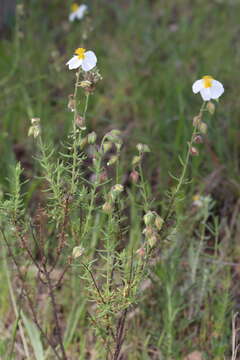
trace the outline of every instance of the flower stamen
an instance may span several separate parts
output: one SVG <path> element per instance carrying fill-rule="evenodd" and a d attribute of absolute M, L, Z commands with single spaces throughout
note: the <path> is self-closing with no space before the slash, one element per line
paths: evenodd
<path fill-rule="evenodd" d="M 71 12 L 74 12 L 78 10 L 79 6 L 77 3 L 73 3 L 71 6 Z"/>
<path fill-rule="evenodd" d="M 213 77 L 211 76 L 207 76 L 209 75 L 205 76 L 202 78 L 204 86 L 204 88 L 208 88 L 212 87 L 212 85 Z"/>
<path fill-rule="evenodd" d="M 78 48 L 75 50 L 75 54 L 79 57 L 78 58 L 81 60 L 85 59 L 85 55 L 86 49 L 82 48 Z"/>

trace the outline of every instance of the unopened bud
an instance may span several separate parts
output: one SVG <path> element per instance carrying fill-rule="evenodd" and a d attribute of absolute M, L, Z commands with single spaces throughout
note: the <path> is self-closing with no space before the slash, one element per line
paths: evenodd
<path fill-rule="evenodd" d="M 115 184 L 117 185 L 114 185 L 111 189 L 110 195 L 112 199 L 113 200 L 117 199 L 116 198 L 124 189 L 123 185 L 119 184 Z"/>
<path fill-rule="evenodd" d="M 145 249 L 146 248 L 142 247 L 138 249 L 137 248 L 136 254 L 140 256 L 141 257 L 143 257 L 145 254 Z"/>
<path fill-rule="evenodd" d="M 153 223 L 154 219 L 155 219 L 155 215 L 152 211 L 148 211 L 144 216 L 143 218 L 144 220 L 145 225 L 147 226 Z"/>
<path fill-rule="evenodd" d="M 100 183 L 102 183 L 106 181 L 107 179 L 107 175 L 106 171 L 104 171 L 99 175 L 99 179 Z"/>
<path fill-rule="evenodd" d="M 198 156 L 199 154 L 199 153 L 198 149 L 192 146 L 190 149 L 190 152 L 192 156 Z"/>
<path fill-rule="evenodd" d="M 112 155 L 107 163 L 107 167 L 108 166 L 112 165 L 116 163 L 118 159 L 118 156 L 117 155 L 113 155 L 113 157 Z"/>
<path fill-rule="evenodd" d="M 74 247 L 72 253 L 73 258 L 77 258 L 81 256 L 82 256 L 83 252 L 84 252 L 84 248 L 81 246 L 76 246 L 78 247 Z"/>
<path fill-rule="evenodd" d="M 112 204 L 108 202 L 105 202 L 102 207 L 102 210 L 106 213 L 108 214 L 112 212 Z"/>
<path fill-rule="evenodd" d="M 141 156 L 134 156 L 132 161 L 132 165 L 134 166 L 138 164 L 141 160 Z"/>
<path fill-rule="evenodd" d="M 194 143 L 198 144 L 203 143 L 203 139 L 201 135 L 196 135 L 193 140 L 194 142 Z"/>
<path fill-rule="evenodd" d="M 108 152 L 112 147 L 112 143 L 110 141 L 106 141 L 105 143 L 104 141 L 103 148 L 104 153 Z"/>
<path fill-rule="evenodd" d="M 33 136 L 34 138 L 38 137 L 41 132 L 40 122 L 40 118 L 32 118 L 31 120 L 32 126 L 29 127 L 28 136 Z"/>
<path fill-rule="evenodd" d="M 215 107 L 214 103 L 213 103 L 209 101 L 207 104 L 207 109 L 211 115 L 213 115 L 215 111 Z"/>
<path fill-rule="evenodd" d="M 198 128 L 199 130 L 202 134 L 206 134 L 207 132 L 207 128 L 208 130 L 207 124 L 203 122 L 202 121 Z"/>
<path fill-rule="evenodd" d="M 74 112 L 75 110 L 75 104 L 76 106 L 75 99 L 74 101 L 73 95 L 69 95 L 68 108 L 70 111 Z"/>
<path fill-rule="evenodd" d="M 148 242 L 150 246 L 151 247 L 152 247 L 156 244 L 157 240 L 157 239 L 156 235 L 152 235 L 149 239 L 148 237 Z"/>
<path fill-rule="evenodd" d="M 117 151 L 117 152 L 121 152 L 120 151 L 122 147 L 122 141 L 118 141 L 120 142 L 116 142 L 115 144 Z"/>
<path fill-rule="evenodd" d="M 129 176 L 131 181 L 134 183 L 137 183 L 139 178 L 139 173 L 135 170 L 133 170 L 130 174 Z"/>
<path fill-rule="evenodd" d="M 94 132 L 92 132 L 87 135 L 87 140 L 89 144 L 93 144 L 95 143 L 97 138 L 97 134 Z"/>
<path fill-rule="evenodd" d="M 75 121 L 76 125 L 82 130 L 86 130 L 85 120 L 82 116 L 78 115 L 77 114 Z"/>
<path fill-rule="evenodd" d="M 198 115 L 194 117 L 193 120 L 193 126 L 195 127 L 199 126 L 199 125 L 201 122 L 201 117 L 202 119 L 201 115 Z"/>
<path fill-rule="evenodd" d="M 156 228 L 160 231 L 162 228 L 164 222 L 163 218 L 158 215 L 157 215 L 155 219 L 155 224 Z"/>
<path fill-rule="evenodd" d="M 40 118 L 32 118 L 31 120 L 31 124 L 34 125 L 39 125 L 40 123 Z"/>
<path fill-rule="evenodd" d="M 82 80 L 79 84 L 79 86 L 85 89 L 91 87 L 92 84 L 91 81 L 85 80 L 83 82 Z"/>
<path fill-rule="evenodd" d="M 139 152 L 142 153 L 150 152 L 150 147 L 149 149 L 148 145 L 139 143 L 136 147 Z"/>
<path fill-rule="evenodd" d="M 146 226 L 146 227 L 143 231 L 143 233 L 146 237 L 147 238 L 151 237 L 154 233 L 154 230 L 152 226 Z"/>
<path fill-rule="evenodd" d="M 79 145 L 82 150 L 88 143 L 88 139 L 89 138 L 85 137 L 81 139 L 80 138 Z"/>

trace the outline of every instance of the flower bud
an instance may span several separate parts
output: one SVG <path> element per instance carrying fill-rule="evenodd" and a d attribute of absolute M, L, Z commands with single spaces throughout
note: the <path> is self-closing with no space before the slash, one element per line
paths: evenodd
<path fill-rule="evenodd" d="M 202 134 L 206 134 L 207 132 L 207 124 L 203 122 L 202 121 L 198 128 L 199 130 Z"/>
<path fill-rule="evenodd" d="M 117 155 L 113 155 L 113 157 L 112 155 L 107 163 L 107 167 L 108 166 L 112 165 L 116 163 L 119 157 Z"/>
<path fill-rule="evenodd" d="M 95 143 L 97 138 L 97 134 L 94 132 L 92 132 L 88 134 L 87 137 L 88 144 L 93 144 Z"/>
<path fill-rule="evenodd" d="M 150 152 L 150 147 L 149 149 L 148 145 L 139 143 L 136 147 L 139 152 L 142 153 Z"/>
<path fill-rule="evenodd" d="M 74 247 L 72 253 L 73 258 L 75 258 L 75 259 L 81 256 L 82 256 L 83 252 L 84 252 L 84 248 L 81 246 L 76 246 L 78 247 Z"/>
<path fill-rule="evenodd" d="M 106 181 L 107 179 L 107 175 L 106 171 L 102 171 L 104 172 L 100 173 L 99 178 L 100 183 L 102 183 Z"/>
<path fill-rule="evenodd" d="M 111 189 L 110 195 L 112 200 L 114 201 L 116 198 L 124 189 L 123 185 L 119 184 L 115 184 L 117 185 L 114 185 Z"/>
<path fill-rule="evenodd" d="M 198 144 L 203 143 L 203 139 L 202 136 L 198 135 L 196 135 L 193 140 L 194 142 L 194 143 Z"/>
<path fill-rule="evenodd" d="M 155 222 L 155 224 L 156 228 L 160 231 L 162 228 L 164 222 L 163 218 L 158 215 L 156 215 Z"/>
<path fill-rule="evenodd" d="M 132 161 L 132 165 L 134 166 L 138 164 L 141 160 L 141 156 L 134 156 Z"/>
<path fill-rule="evenodd" d="M 108 141 L 106 141 L 105 143 L 104 141 L 103 148 L 104 153 L 108 152 L 112 147 L 112 142 Z"/>
<path fill-rule="evenodd" d="M 149 239 L 148 237 L 148 242 L 150 246 L 151 247 L 152 247 L 156 244 L 157 240 L 157 239 L 156 235 L 152 235 Z"/>
<path fill-rule="evenodd" d="M 145 249 L 146 248 L 142 247 L 138 249 L 137 248 L 136 254 L 140 256 L 141 257 L 143 257 L 145 254 Z"/>
<path fill-rule="evenodd" d="M 29 127 L 28 136 L 33 136 L 34 138 L 38 137 L 41 132 L 40 122 L 40 118 L 32 118 L 31 120 L 32 126 Z"/>
<path fill-rule="evenodd" d="M 115 145 L 118 153 L 119 151 L 120 153 L 120 151 L 122 147 L 122 140 L 121 142 L 119 138 L 119 141 L 115 143 Z"/>
<path fill-rule="evenodd" d="M 83 88 L 84 89 L 91 87 L 92 84 L 91 81 L 85 80 L 83 82 L 82 80 L 79 84 L 79 86 Z"/>
<path fill-rule="evenodd" d="M 139 173 L 135 170 L 134 170 L 130 173 L 129 177 L 130 179 L 133 183 L 137 183 L 139 178 Z"/>
<path fill-rule="evenodd" d="M 77 114 L 75 121 L 76 126 L 80 128 L 82 130 L 86 130 L 85 120 L 82 116 L 78 115 Z"/>
<path fill-rule="evenodd" d="M 154 230 L 152 226 L 146 226 L 146 227 L 143 231 L 143 233 L 146 237 L 147 238 L 151 237 L 154 233 Z"/>
<path fill-rule="evenodd" d="M 213 104 L 210 100 L 207 104 L 207 109 L 211 115 L 213 115 L 215 111 L 215 107 L 214 102 Z"/>
<path fill-rule="evenodd" d="M 192 156 L 198 156 L 199 154 L 199 153 L 198 149 L 192 146 L 190 149 L 190 152 Z"/>
<path fill-rule="evenodd" d="M 69 94 L 68 109 L 73 112 L 75 111 L 75 108 L 76 104 L 72 94 L 70 96 Z"/>
<path fill-rule="evenodd" d="M 88 139 L 89 138 L 85 137 L 81 139 L 80 138 L 79 145 L 82 150 L 88 143 Z"/>
<path fill-rule="evenodd" d="M 193 120 L 193 126 L 195 127 L 199 126 L 201 122 L 201 117 L 202 119 L 201 115 L 198 115 L 194 117 Z"/>
<path fill-rule="evenodd" d="M 39 125 L 40 123 L 40 118 L 32 118 L 31 120 L 31 124 L 34 125 Z"/>
<path fill-rule="evenodd" d="M 155 215 L 152 211 L 148 211 L 144 216 L 143 219 L 146 226 L 147 226 L 153 223 L 154 219 L 155 219 Z"/>
<path fill-rule="evenodd" d="M 111 213 L 113 208 L 112 209 L 112 204 L 109 202 L 105 202 L 102 207 L 102 209 L 105 213 L 110 214 Z"/>

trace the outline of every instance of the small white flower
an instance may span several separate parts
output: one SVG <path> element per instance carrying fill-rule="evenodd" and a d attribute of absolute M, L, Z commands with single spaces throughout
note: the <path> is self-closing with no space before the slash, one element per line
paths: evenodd
<path fill-rule="evenodd" d="M 202 79 L 195 81 L 192 87 L 193 92 L 196 94 L 196 93 L 200 92 L 201 95 L 204 101 L 208 101 L 212 99 L 217 99 L 222 95 L 224 91 L 224 87 L 221 83 L 210 76 L 206 75 Z"/>
<path fill-rule="evenodd" d="M 81 20 L 84 16 L 88 8 L 85 4 L 80 5 L 80 7 L 77 3 L 73 3 L 71 7 L 71 12 L 69 16 L 69 21 L 72 22 L 76 19 Z"/>
<path fill-rule="evenodd" d="M 95 53 L 92 51 L 87 51 L 83 48 L 79 48 L 75 50 L 75 54 L 66 64 L 69 68 L 70 70 L 79 68 L 81 66 L 83 70 L 87 72 L 88 71 L 92 69 L 96 66 L 97 60 Z"/>

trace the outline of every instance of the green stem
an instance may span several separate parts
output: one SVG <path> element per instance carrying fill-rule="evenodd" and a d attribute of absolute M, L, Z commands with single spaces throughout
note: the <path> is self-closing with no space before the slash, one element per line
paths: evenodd
<path fill-rule="evenodd" d="M 77 131 L 76 125 L 76 121 L 78 113 L 77 108 L 77 97 L 78 87 L 80 72 L 80 67 L 77 73 L 76 72 L 76 77 L 75 88 L 73 97 L 74 105 L 74 109 L 73 128 L 73 159 L 72 170 L 71 187 L 71 191 L 69 191 L 73 194 L 75 191 L 75 182 L 76 176 L 77 156 L 77 136 L 76 129 Z"/>
<path fill-rule="evenodd" d="M 190 159 L 192 144 L 193 146 L 194 139 L 197 133 L 197 124 L 194 124 L 193 132 L 192 133 L 190 142 L 188 144 L 188 149 L 186 157 L 184 163 L 181 175 L 180 177 L 176 188 L 172 195 L 168 209 L 164 219 L 164 221 L 167 221 L 170 216 L 171 215 L 174 202 L 181 188 L 185 181 L 185 178 Z M 202 116 L 203 111 L 205 110 L 205 106 L 206 102 L 203 102 L 199 113 L 199 117 Z"/>
<path fill-rule="evenodd" d="M 86 98 L 84 110 L 83 115 L 84 121 L 86 117 L 87 108 L 88 110 L 89 97 L 89 93 L 86 93 Z"/>

